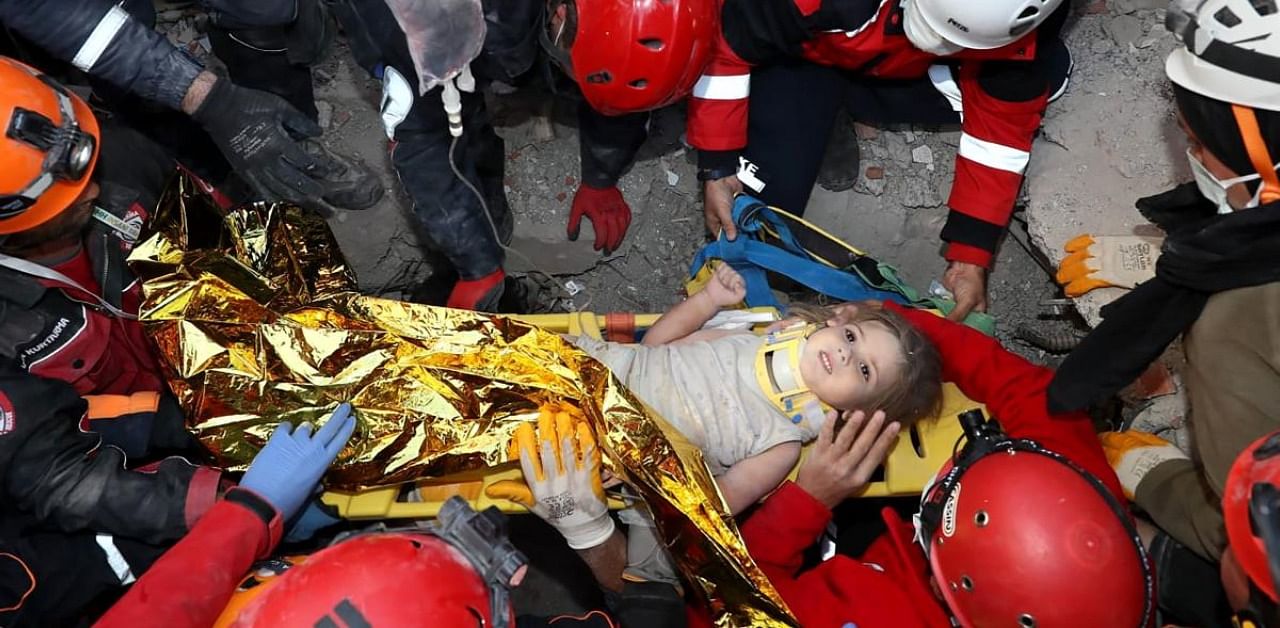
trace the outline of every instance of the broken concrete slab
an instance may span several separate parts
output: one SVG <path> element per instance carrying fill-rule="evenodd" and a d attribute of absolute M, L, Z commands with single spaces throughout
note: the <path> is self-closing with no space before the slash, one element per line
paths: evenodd
<path fill-rule="evenodd" d="M 363 289 L 373 294 L 404 293 L 428 274 L 414 227 L 411 202 L 403 192 L 390 161 L 386 137 L 379 118 L 377 105 L 380 95 L 376 84 L 365 81 L 365 72 L 342 60 L 345 44 L 341 44 L 323 68 L 335 80 L 317 87 L 318 104 L 327 104 L 330 111 L 351 112 L 349 123 L 328 130 L 322 139 L 331 150 L 362 159 L 376 172 L 388 193 L 372 208 L 358 212 L 338 212 L 328 220 Z"/>
<path fill-rule="evenodd" d="M 1174 119 L 1169 89 L 1162 62 L 1174 43 L 1171 36 L 1161 36 L 1156 13 L 1143 16 L 1140 27 L 1159 39 L 1151 46 L 1122 56 L 1078 53 L 1071 85 L 1064 97 L 1049 106 L 1041 137 L 1036 141 L 1027 175 L 1029 202 L 1026 210 L 1029 232 L 1035 245 L 1056 265 L 1064 258 L 1063 244 L 1080 233 L 1129 234 L 1147 223 L 1133 206 L 1138 198 L 1163 191 L 1188 176 L 1183 142 Z M 1082 15 L 1066 35 L 1072 50 L 1087 50 L 1090 43 L 1105 40 L 1110 44 L 1109 28 L 1119 18 L 1139 19 L 1131 16 Z M 1079 311 L 1090 325 L 1098 324 L 1099 308 L 1125 292 L 1118 289 L 1099 289 L 1075 300 Z"/>
<path fill-rule="evenodd" d="M 927 145 L 922 145 L 912 149 L 912 162 L 920 164 L 929 165 L 933 165 L 933 154 L 931 148 Z"/>

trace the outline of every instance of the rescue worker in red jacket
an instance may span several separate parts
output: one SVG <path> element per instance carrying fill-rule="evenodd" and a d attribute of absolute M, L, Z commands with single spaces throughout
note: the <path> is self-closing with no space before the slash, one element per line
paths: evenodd
<path fill-rule="evenodd" d="M 847 106 L 855 119 L 869 122 L 938 124 L 963 122 L 949 204 L 952 211 L 940 237 L 947 242 L 944 285 L 954 293 L 958 306 L 950 317 L 960 321 L 970 310 L 986 308 L 986 275 L 1018 194 L 1034 136 L 1048 101 L 1064 88 L 1071 58 L 1057 36 L 1069 8 L 1062 0 L 994 0 L 980 3 L 954 0 L 722 0 L 714 35 L 705 35 L 707 19 L 692 13 L 679 16 L 683 29 L 714 38 L 713 56 L 691 92 L 686 138 L 699 152 L 699 179 L 704 181 L 706 226 L 713 235 L 723 228 L 729 239 L 737 236 L 729 214 L 733 195 L 747 187 L 767 203 L 803 214 L 839 109 Z M 616 84 L 665 76 L 661 71 L 639 76 L 625 67 L 609 69 Z M 593 105 L 628 110 L 624 89 L 618 88 Z M 662 70 L 674 76 L 695 64 Z M 595 68 L 576 66 L 574 70 L 589 76 Z"/>
<path fill-rule="evenodd" d="M 1155 596 L 1152 567 L 1124 505 L 1122 490 L 1103 453 L 1086 414 L 1048 416 L 1044 391 L 1053 373 L 1004 350 L 995 340 L 926 312 L 888 305 L 909 319 L 936 344 L 943 359 L 944 379 L 955 383 L 970 398 L 984 403 L 1009 436 L 975 420 L 968 430 L 970 443 L 924 494 L 918 523 L 904 522 L 889 508 L 882 513 L 887 530 L 861 557 L 837 556 L 801 573 L 803 555 L 830 522 L 834 505 L 862 490 L 889 447 L 876 440 L 887 424 L 880 414 L 867 420 L 855 413 L 836 437 L 828 427 L 793 483 L 784 484 L 741 526 L 747 548 L 805 627 L 952 626 L 953 617 L 962 626 L 1111 627 L 1140 628 L 1153 619 Z"/>
<path fill-rule="evenodd" d="M 341 404 L 318 430 L 306 422 L 295 429 L 288 423 L 281 423 L 247 469 L 238 486 L 230 490 L 184 538 L 164 555 L 98 623 L 102 626 L 211 626 L 253 560 L 268 555 L 282 538 L 282 524 L 300 512 L 317 488 L 322 476 L 355 431 L 356 421 L 348 404 Z"/>

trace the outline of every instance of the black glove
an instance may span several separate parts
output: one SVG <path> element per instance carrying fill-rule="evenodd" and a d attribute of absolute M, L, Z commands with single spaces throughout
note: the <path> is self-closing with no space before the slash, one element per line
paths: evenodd
<path fill-rule="evenodd" d="M 283 99 L 271 93 L 240 87 L 224 77 L 219 77 L 202 103 L 192 116 L 208 133 L 236 172 L 244 179 L 266 200 L 286 200 L 299 203 L 314 204 L 323 193 L 323 186 L 314 177 L 324 177 L 322 169 L 315 159 L 307 155 L 296 139 L 319 136 L 322 131 L 318 125 Z"/>

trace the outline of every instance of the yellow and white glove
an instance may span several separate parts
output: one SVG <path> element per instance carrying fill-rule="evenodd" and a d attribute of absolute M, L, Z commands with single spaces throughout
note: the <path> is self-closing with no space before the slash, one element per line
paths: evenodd
<path fill-rule="evenodd" d="M 1133 500 L 1138 486 L 1147 473 L 1163 463 L 1172 460 L 1189 460 L 1188 456 L 1180 449 L 1164 439 L 1149 433 L 1135 430 L 1128 430 L 1121 432 L 1103 432 L 1099 436 L 1108 462 L 1115 472 L 1128 499 Z"/>
<path fill-rule="evenodd" d="M 1120 236 L 1093 236 L 1085 234 L 1072 239 L 1063 247 L 1068 254 L 1059 266 L 1056 276 L 1057 282 L 1062 285 L 1068 297 L 1077 297 L 1097 288 L 1106 287 L 1132 288 L 1153 277 L 1163 238 L 1157 237 L 1128 235 Z"/>
<path fill-rule="evenodd" d="M 540 413 L 536 433 L 532 424 L 524 423 L 517 427 L 515 438 L 525 482 L 508 480 L 497 482 L 486 489 L 486 495 L 492 498 L 508 499 L 525 507 L 559 531 L 572 549 L 587 549 L 601 544 L 612 535 L 616 526 L 609 514 L 601 481 L 601 457 L 590 428 L 585 422 L 574 421 L 569 412 L 545 406 Z"/>

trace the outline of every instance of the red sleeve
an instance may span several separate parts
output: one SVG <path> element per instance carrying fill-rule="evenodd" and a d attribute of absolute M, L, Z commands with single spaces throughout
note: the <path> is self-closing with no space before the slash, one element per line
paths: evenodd
<path fill-rule="evenodd" d="M 964 63 L 959 70 L 959 82 L 963 104 L 962 132 L 956 160 L 953 184 L 948 204 L 952 210 L 942 235 L 950 244 L 945 254 L 946 259 L 990 266 L 996 246 L 1009 222 L 1029 159 L 1032 143 L 1048 101 L 1048 91 L 1028 100 L 1010 101 L 996 97 L 984 88 L 978 77 L 982 63 Z"/>
<path fill-rule="evenodd" d="M 802 565 L 804 551 L 812 545 L 825 529 L 832 516 L 831 511 L 794 483 L 787 480 L 771 495 L 763 503 L 741 527 L 742 536 L 752 556 L 771 579 L 782 578 L 791 579 Z"/>
<path fill-rule="evenodd" d="M 1101 480 L 1121 502 L 1125 501 L 1120 485 L 1104 454 L 1088 415 L 1083 412 L 1049 415 L 1046 392 L 1054 372 L 1050 369 L 1035 365 L 1004 349 L 996 340 L 968 327 L 947 320 L 927 311 L 907 308 L 888 302 L 886 306 L 905 317 L 934 343 L 942 357 L 944 381 L 954 382 L 966 396 L 985 405 L 1009 435 L 1036 441 L 1044 447 L 1067 457 Z"/>
<path fill-rule="evenodd" d="M 700 150 L 713 151 L 736 150 L 744 148 L 747 142 L 748 102 L 752 66 L 732 51 L 721 30 L 717 35 L 711 61 L 694 87 L 688 102 L 686 135 L 690 144 Z"/>
<path fill-rule="evenodd" d="M 280 540 L 282 525 L 279 515 L 266 501 L 246 489 L 233 489 L 202 518 L 188 535 L 162 556 L 95 625 L 101 627 L 127 627 L 147 625 L 182 626 L 211 626 L 221 613 L 241 580 L 255 560 L 265 558 Z"/>
<path fill-rule="evenodd" d="M 187 527 L 191 528 L 215 505 L 222 478 L 220 470 L 209 467 L 199 467 L 193 475 L 188 488 L 184 511 Z"/>
<path fill-rule="evenodd" d="M 843 556 L 836 556 L 799 575 L 804 551 L 812 546 L 831 518 L 831 511 L 795 484 L 786 482 L 742 525 L 742 534 L 750 553 L 803 626 L 839 628 L 853 624 L 863 628 L 901 628 L 930 625 L 943 627 L 947 623 L 928 622 L 923 619 L 930 614 L 918 612 L 922 608 L 937 607 L 937 603 L 915 597 L 898 582 L 898 578 L 919 578 L 917 574 L 898 569 L 896 565 L 869 564 Z"/>

